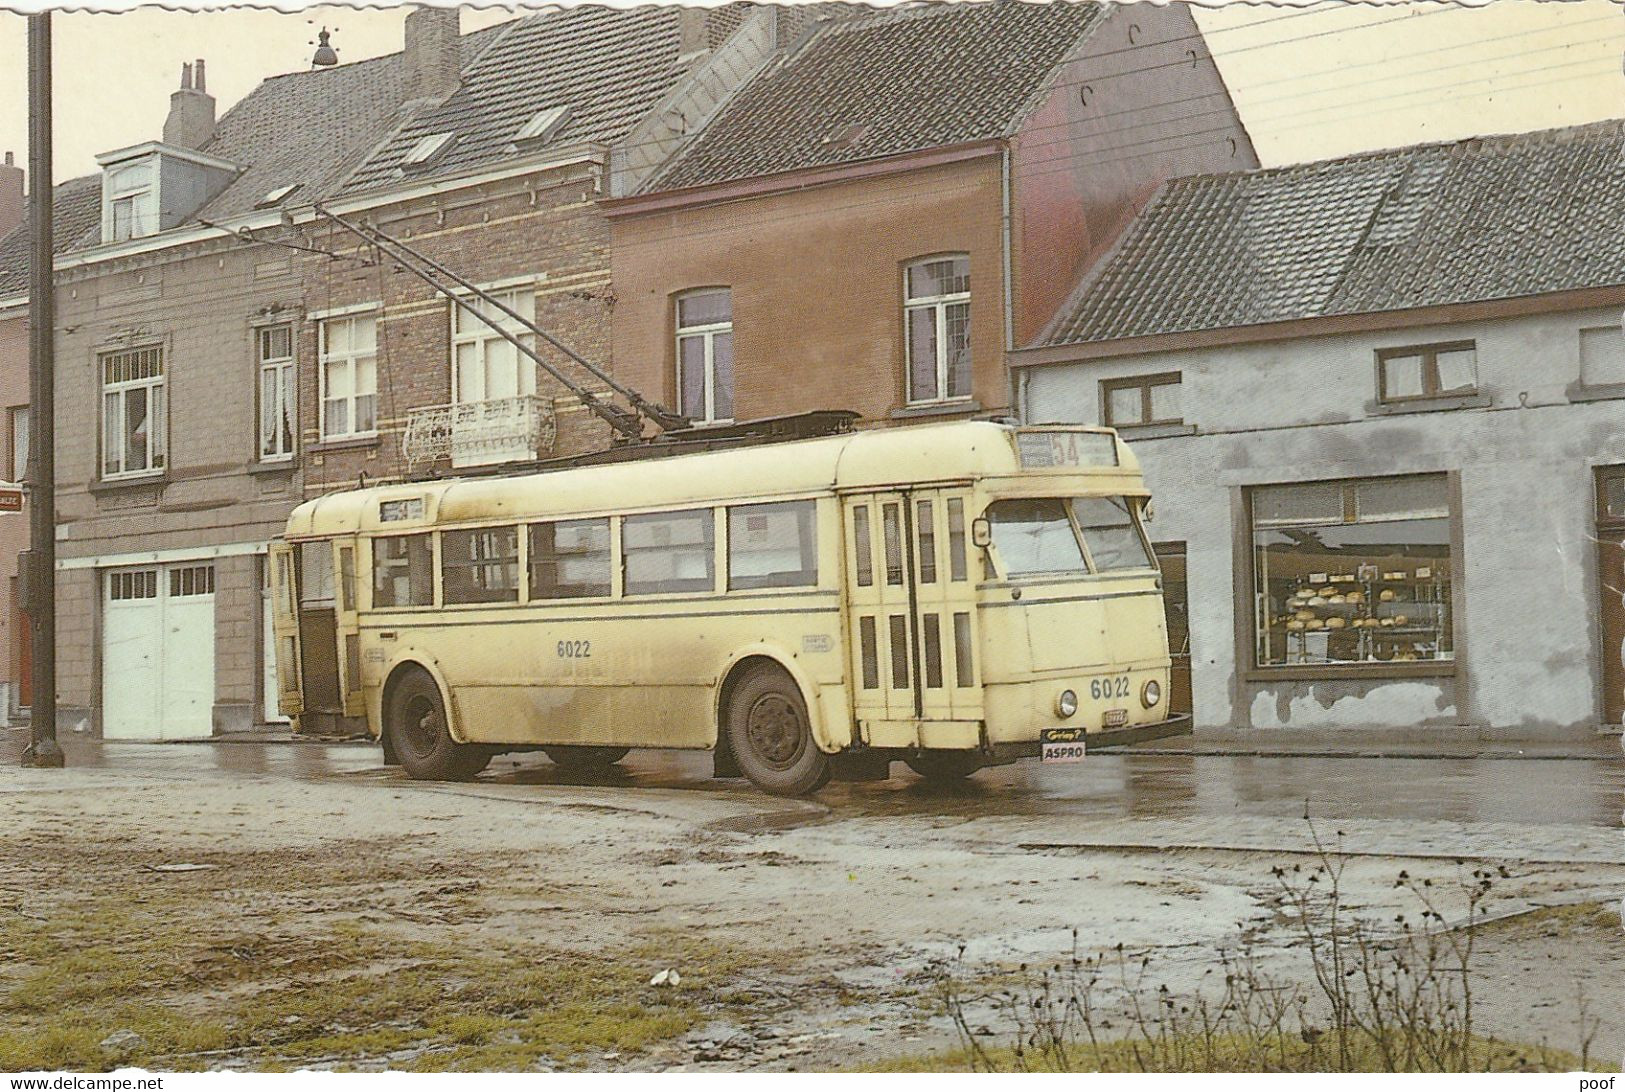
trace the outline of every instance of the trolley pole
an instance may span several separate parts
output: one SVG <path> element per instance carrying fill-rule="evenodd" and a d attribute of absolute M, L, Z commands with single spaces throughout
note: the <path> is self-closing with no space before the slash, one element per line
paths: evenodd
<path fill-rule="evenodd" d="M 21 758 L 24 767 L 61 768 L 65 760 L 56 733 L 56 687 L 54 441 L 54 290 L 51 17 L 49 11 L 28 15 L 29 162 L 31 246 L 29 304 L 30 358 L 30 420 L 29 477 L 30 547 L 21 572 L 24 600 L 32 631 L 31 743 Z"/>

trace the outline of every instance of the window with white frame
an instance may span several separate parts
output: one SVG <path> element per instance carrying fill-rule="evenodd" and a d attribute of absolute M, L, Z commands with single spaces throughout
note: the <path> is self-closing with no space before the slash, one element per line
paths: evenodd
<path fill-rule="evenodd" d="M 259 458 L 264 461 L 286 460 L 294 455 L 296 434 L 295 365 L 292 326 L 284 324 L 255 330 L 256 352 L 259 369 Z"/>
<path fill-rule="evenodd" d="M 675 329 L 679 412 L 695 420 L 707 422 L 729 421 L 733 419 L 733 328 L 731 306 L 731 288 L 711 288 L 682 294 L 676 298 Z"/>
<path fill-rule="evenodd" d="M 925 403 L 967 398 L 971 395 L 970 307 L 969 255 L 946 255 L 914 262 L 905 269 L 905 329 L 908 366 L 908 402 Z"/>
<path fill-rule="evenodd" d="M 165 467 L 165 381 L 162 347 L 147 347 L 102 354 L 99 359 L 103 386 L 102 440 L 103 478 L 115 478 L 160 472 Z"/>
<path fill-rule="evenodd" d="M 527 346 L 534 345 L 534 336 L 526 331 L 526 326 L 484 300 L 469 299 L 458 302 L 452 310 L 453 371 L 454 401 L 461 403 L 481 402 L 535 394 L 536 385 L 535 364 L 492 327 L 491 323 L 516 336 Z M 528 286 L 487 293 L 529 323 L 534 317 L 535 289 Z"/>
<path fill-rule="evenodd" d="M 319 325 L 321 394 L 321 435 L 325 441 L 376 435 L 376 371 L 377 319 L 373 313 L 323 319 Z"/>
<path fill-rule="evenodd" d="M 158 230 L 157 196 L 153 176 L 155 163 L 143 162 L 111 172 L 107 179 L 105 192 L 104 229 L 108 242 L 121 242 L 151 234 Z"/>
<path fill-rule="evenodd" d="M 15 482 L 27 481 L 28 473 L 30 434 L 30 406 L 24 405 L 10 408 L 11 464 L 10 481 Z"/>

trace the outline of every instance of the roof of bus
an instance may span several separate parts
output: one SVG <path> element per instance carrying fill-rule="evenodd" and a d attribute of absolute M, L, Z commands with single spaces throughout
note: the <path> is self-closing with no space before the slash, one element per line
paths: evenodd
<path fill-rule="evenodd" d="M 782 498 L 811 494 L 1047 473 L 1021 467 L 1015 443 L 1016 427 L 992 422 L 953 423 L 867 430 L 835 436 L 652 459 L 505 476 L 474 477 L 385 485 L 328 494 L 301 504 L 290 516 L 286 534 L 293 538 L 385 529 L 395 531 L 447 522 L 568 516 Z M 1064 473 L 1096 476 L 1112 482 L 1115 493 L 1143 495 L 1138 459 L 1119 440 L 1116 467 L 1065 468 Z M 422 512 L 381 523 L 379 502 L 423 499 Z M 1050 426 L 1023 431 L 1111 432 L 1082 426 Z"/>

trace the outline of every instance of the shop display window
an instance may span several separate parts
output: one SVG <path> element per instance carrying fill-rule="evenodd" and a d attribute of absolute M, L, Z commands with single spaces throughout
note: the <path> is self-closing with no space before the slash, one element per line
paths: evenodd
<path fill-rule="evenodd" d="M 1265 668 L 1325 665 L 1367 665 L 1377 673 L 1387 664 L 1454 660 L 1451 601 L 1452 549 L 1449 489 L 1443 474 L 1263 487 L 1251 491 L 1256 666 Z"/>

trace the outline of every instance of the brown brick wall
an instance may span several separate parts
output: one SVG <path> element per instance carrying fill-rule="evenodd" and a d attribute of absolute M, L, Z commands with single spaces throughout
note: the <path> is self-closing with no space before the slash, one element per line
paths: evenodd
<path fill-rule="evenodd" d="M 581 179 L 533 191 L 488 189 L 464 195 L 442 209 L 418 205 L 389 210 L 376 219 L 381 228 L 481 286 L 537 275 L 536 323 L 607 371 L 610 363 L 608 229 L 595 203 L 591 180 Z M 317 322 L 305 323 L 300 383 L 303 442 L 307 451 L 306 490 L 310 495 L 353 486 L 363 472 L 372 480 L 400 477 L 406 470 L 399 448 L 411 409 L 448 403 L 452 398 L 450 303 L 433 288 L 391 261 L 363 268 L 356 262 L 313 259 L 304 265 L 308 310 L 318 312 L 369 303 L 381 303 L 378 364 L 379 438 L 376 442 L 324 445 L 319 437 Z M 580 410 L 578 401 L 557 381 L 538 369 L 537 394 L 554 400 L 558 423 L 557 454 L 600 448 L 609 442 L 608 428 Z M 562 354 L 543 343 L 537 350 L 575 381 L 601 393 L 603 385 Z M 323 243 L 347 253 L 354 251 L 351 237 L 333 235 Z"/>
<path fill-rule="evenodd" d="M 614 219 L 614 353 L 621 377 L 675 405 L 674 295 L 690 288 L 726 285 L 733 289 L 736 418 L 743 419 L 819 409 L 850 409 L 877 423 L 905 404 L 902 270 L 909 260 L 942 252 L 967 252 L 971 258 L 973 395 L 984 412 L 1007 412 L 1009 397 L 1003 362 L 1000 158 L 996 153 L 966 162 L 675 211 L 620 215 Z"/>

